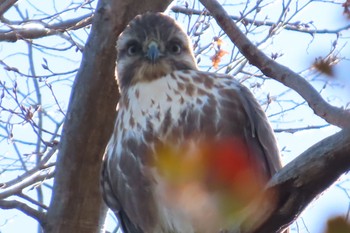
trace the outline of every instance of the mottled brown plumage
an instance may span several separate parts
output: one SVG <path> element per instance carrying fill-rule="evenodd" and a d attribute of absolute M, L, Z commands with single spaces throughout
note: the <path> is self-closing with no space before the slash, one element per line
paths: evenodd
<path fill-rule="evenodd" d="M 135 17 L 120 36 L 117 43 L 118 57 L 117 64 L 118 78 L 121 94 L 114 131 L 106 150 L 102 178 L 102 187 L 106 203 L 116 214 L 125 233 L 191 233 L 216 232 L 228 226 L 221 221 L 215 222 L 216 211 L 220 210 L 217 194 L 221 192 L 220 187 L 228 181 L 218 180 L 225 171 L 228 175 L 236 166 L 235 159 L 243 155 L 243 160 L 251 164 L 255 179 L 262 183 L 266 182 L 280 167 L 279 154 L 271 128 L 263 111 L 248 89 L 236 81 L 232 76 L 198 71 L 188 37 L 173 19 L 160 13 L 150 13 Z M 192 183 L 191 189 L 198 188 L 199 192 L 180 192 L 182 197 L 176 196 L 178 183 L 173 185 L 174 176 L 186 177 L 185 184 Z M 172 203 L 175 194 L 175 200 L 190 200 L 185 195 L 194 195 L 193 205 L 187 201 L 184 207 L 180 202 Z M 229 171 L 213 167 L 213 163 L 228 167 Z M 203 166 L 197 162 L 188 169 L 192 161 L 211 162 Z M 227 164 L 215 160 L 221 157 L 233 164 Z M 221 156 L 230 150 L 229 158 Z M 196 174 L 196 180 L 189 175 Z"/>

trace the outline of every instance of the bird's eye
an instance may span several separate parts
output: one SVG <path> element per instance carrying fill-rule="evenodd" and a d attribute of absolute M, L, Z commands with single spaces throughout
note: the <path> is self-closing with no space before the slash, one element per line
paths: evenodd
<path fill-rule="evenodd" d="M 129 56 L 133 56 L 137 54 L 139 52 L 140 48 L 137 44 L 132 44 L 127 47 L 127 51 Z"/>
<path fill-rule="evenodd" d="M 174 43 L 169 46 L 169 51 L 174 54 L 179 54 L 181 52 L 181 48 L 180 44 L 176 43 Z"/>

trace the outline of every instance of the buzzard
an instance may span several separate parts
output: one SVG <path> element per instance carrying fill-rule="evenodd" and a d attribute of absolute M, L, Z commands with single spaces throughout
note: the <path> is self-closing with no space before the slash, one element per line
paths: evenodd
<path fill-rule="evenodd" d="M 125 233 L 171 233 L 218 232 L 232 225 L 232 218 L 224 218 L 228 216 L 238 216 L 234 209 L 241 206 L 240 202 L 248 204 L 243 201 L 257 192 L 277 170 L 281 167 L 278 150 L 272 130 L 262 109 L 247 88 L 242 85 L 231 76 L 199 71 L 192 50 L 190 40 L 184 31 L 173 19 L 161 13 L 146 13 L 133 19 L 120 36 L 117 42 L 117 75 L 121 96 L 117 108 L 118 112 L 114 130 L 105 153 L 101 178 L 104 200 L 116 215 Z"/>

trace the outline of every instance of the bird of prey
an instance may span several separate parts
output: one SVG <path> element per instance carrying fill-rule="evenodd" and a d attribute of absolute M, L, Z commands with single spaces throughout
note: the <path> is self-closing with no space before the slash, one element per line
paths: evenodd
<path fill-rule="evenodd" d="M 244 198 L 250 195 L 241 190 L 254 189 L 249 182 L 253 180 L 264 183 L 281 167 L 276 140 L 264 112 L 248 89 L 231 76 L 199 71 L 194 56 L 190 40 L 182 28 L 172 18 L 161 13 L 148 13 L 134 17 L 119 37 L 117 43 L 117 77 L 121 95 L 117 108 L 117 115 L 114 131 L 111 137 L 104 157 L 101 180 L 104 199 L 108 206 L 113 210 L 121 224 L 124 233 L 191 233 L 218 232 L 228 227 L 227 222 L 219 220 L 223 215 L 229 214 L 225 208 L 229 206 L 234 206 L 235 200 L 230 201 L 230 197 Z M 241 171 L 249 171 L 253 173 L 245 177 Z M 222 195 L 224 188 L 230 195 Z"/>

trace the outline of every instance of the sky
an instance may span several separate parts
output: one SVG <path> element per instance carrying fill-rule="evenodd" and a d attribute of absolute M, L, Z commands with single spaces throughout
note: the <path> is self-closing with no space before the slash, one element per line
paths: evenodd
<path fill-rule="evenodd" d="M 316 57 L 326 55 L 336 35 L 318 35 L 312 36 L 289 31 L 282 31 L 273 40 L 269 40 L 260 46 L 266 54 L 277 53 L 284 54 L 277 61 L 308 77 L 315 77 L 312 72 L 302 72 L 311 65 Z M 300 232 L 322 233 L 327 219 L 336 215 L 345 215 L 349 207 L 349 198 L 346 192 L 338 186 L 332 186 L 307 208 L 302 215 L 291 228 Z M 315 130 L 301 131 L 293 134 L 287 133 L 280 133 L 276 134 L 282 153 L 283 164 L 286 164 L 310 146 L 322 139 L 340 130 L 333 126 Z M 38 83 L 44 93 L 42 102 L 51 117 L 59 122 L 63 119 L 64 115 L 59 111 L 54 103 L 57 97 L 63 110 L 67 108 L 72 81 L 74 77 L 74 74 L 57 76 Z M 61 51 L 55 51 L 33 50 L 33 57 L 37 74 L 48 75 L 52 72 L 60 72 L 77 69 L 81 59 L 81 53 L 73 48 L 67 50 L 63 56 Z M 350 64 L 349 60 L 344 60 L 336 68 L 336 80 L 320 75 L 312 83 L 320 91 L 326 79 L 329 88 L 322 91 L 322 96 L 337 106 L 344 105 L 350 98 L 349 83 Z M 342 8 L 338 5 L 326 5 L 319 2 L 312 5 L 292 21 L 311 22 L 319 29 L 328 28 L 334 29 L 349 23 L 342 15 Z M 314 116 L 312 111 L 306 106 L 299 107 L 297 111 L 292 111 L 274 118 L 274 113 L 280 111 L 280 103 L 272 103 L 266 111 L 274 128 L 287 128 L 311 125 L 324 125 L 324 121 Z M 25 232 L 32 233 L 37 232 L 35 221 L 16 210 L 0 210 L 0 233 L 9 233 Z M 29 73 L 27 43 L 22 41 L 14 43 L 0 42 L 0 59 L 10 65 L 18 68 L 25 73 Z M 53 12 L 63 10 L 71 1 L 63 1 L 55 6 L 54 1 L 37 1 L 20 1 L 18 5 L 23 13 L 25 8 L 33 9 L 32 4 L 44 12 Z M 19 140 L 27 140 L 35 143 L 35 135 L 30 125 L 21 123 L 15 116 L 1 115 L 0 120 L 9 119 L 19 123 L 13 129 L 14 137 Z M 252 90 L 257 98 L 262 98 L 268 94 L 272 96 L 277 96 L 287 88 L 274 81 L 266 81 L 266 85 Z M 26 88 L 33 93 L 33 80 L 25 81 L 20 75 L 10 74 L 0 67 L 0 81 L 6 81 L 9 86 L 16 81 L 20 88 Z M 278 10 L 282 1 L 266 1 L 269 5 L 259 14 L 262 21 L 265 17 L 271 21 L 278 17 Z M 0 164 L 10 162 L 3 158 L 15 155 L 13 144 L 2 138 L 0 149 Z M 61 38 L 52 36 L 34 41 L 40 43 L 46 44 L 56 48 L 63 48 L 68 44 Z M 348 30 L 343 39 L 339 39 L 338 43 L 344 44 L 341 54 L 350 54 L 348 43 L 350 34 Z M 202 56 L 201 67 L 204 71 L 211 66 L 210 59 L 210 51 Z M 19 173 L 15 170 L 12 172 L 0 173 L 0 182 L 16 177 Z M 79 37 L 83 39 L 77 41 L 83 44 L 88 35 L 88 31 L 83 30 L 71 35 L 74 39 Z M 83 15 L 90 11 L 79 10 L 66 12 L 63 17 L 69 18 L 79 14 Z M 4 16 L 12 20 L 20 20 L 18 12 L 12 9 Z M 297 101 L 301 98 L 292 91 L 283 96 L 286 100 L 291 99 Z M 43 125 L 52 131 L 56 126 L 52 121 L 45 121 Z M 220 28 L 213 25 L 208 33 L 214 35 L 220 33 Z M 231 15 L 239 15 L 236 5 L 231 8 L 227 8 Z M 30 154 L 34 150 L 27 145 L 20 148 L 26 153 Z M 257 32 L 254 38 L 258 41 L 265 36 L 264 32 Z M 223 48 L 229 51 L 233 50 L 231 43 L 226 41 Z M 187 21 L 180 17 L 177 21 L 187 28 Z M 6 106 L 11 106 L 15 104 L 11 99 L 5 98 Z M 30 16 L 40 18 L 42 14 L 38 11 Z M 23 96 L 23 103 L 31 103 L 31 99 Z M 108 229 L 113 229 L 113 220 L 109 219 Z M 55 94 L 54 96 L 46 83 L 51 84 Z M 33 162 L 34 156 L 25 157 L 29 162 Z M 211 38 L 204 39 L 202 45 L 210 42 Z M 45 203 L 49 204 L 49 196 L 45 196 Z M 51 138 L 50 134 L 44 134 L 45 138 Z M 46 69 L 42 64 L 47 64 L 50 70 Z M 37 27 L 37 24 L 30 24 L 29 27 Z M 32 194 L 34 191 L 27 189 L 27 193 Z M 345 87 L 339 89 L 339 83 Z M 0 29 L 7 29 L 3 24 Z M 343 177 L 343 181 L 350 177 Z M 343 187 L 350 186 L 345 183 Z M 6 134 L 3 130 L 0 134 Z M 47 192 L 48 188 L 43 189 Z"/>

